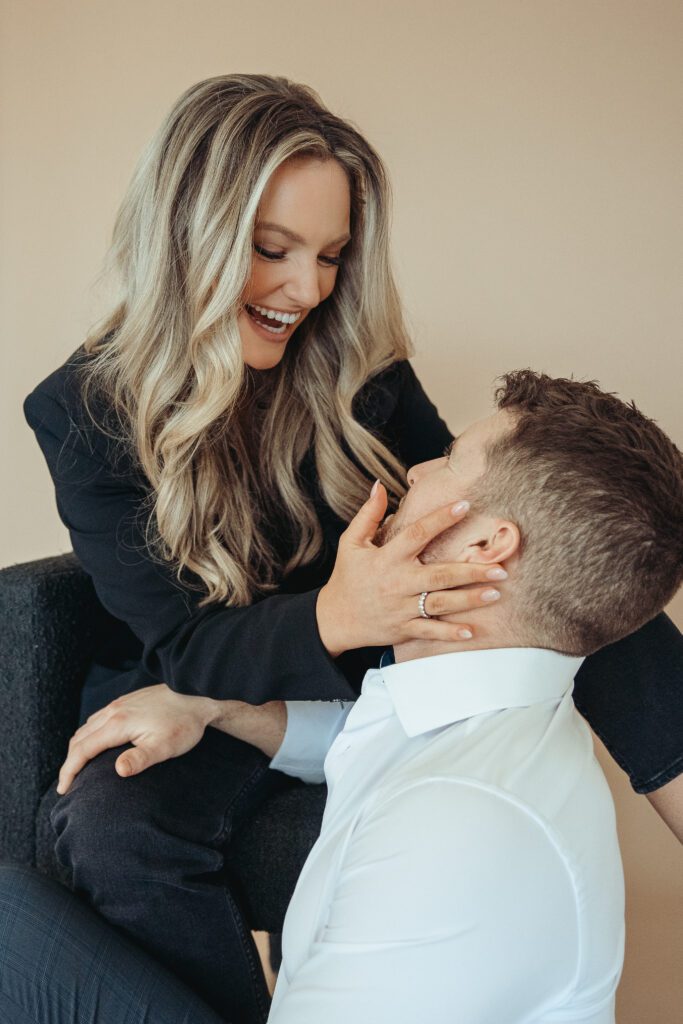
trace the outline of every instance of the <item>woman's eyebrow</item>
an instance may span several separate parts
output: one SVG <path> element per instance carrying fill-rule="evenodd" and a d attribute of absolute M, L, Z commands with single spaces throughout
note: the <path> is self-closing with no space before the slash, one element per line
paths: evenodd
<path fill-rule="evenodd" d="M 450 458 L 454 452 L 455 448 L 458 439 L 456 436 L 449 445 L 447 445 L 444 451 L 444 456 L 450 459 Z"/>
<path fill-rule="evenodd" d="M 282 234 L 292 241 L 298 244 L 305 244 L 305 240 L 300 235 L 281 225 L 271 222 L 257 222 L 256 228 L 274 231 Z M 351 239 L 351 235 L 347 233 L 328 243 L 329 246 L 335 246 L 341 244 L 345 244 Z"/>

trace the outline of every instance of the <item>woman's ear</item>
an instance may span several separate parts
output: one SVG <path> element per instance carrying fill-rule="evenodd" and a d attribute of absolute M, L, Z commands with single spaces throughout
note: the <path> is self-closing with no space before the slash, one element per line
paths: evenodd
<path fill-rule="evenodd" d="M 521 540 L 519 529 L 513 522 L 505 520 L 491 520 L 490 527 L 480 532 L 478 540 L 469 542 L 465 552 L 466 556 L 464 560 L 481 564 L 496 563 L 502 563 L 514 555 L 519 551 Z"/>

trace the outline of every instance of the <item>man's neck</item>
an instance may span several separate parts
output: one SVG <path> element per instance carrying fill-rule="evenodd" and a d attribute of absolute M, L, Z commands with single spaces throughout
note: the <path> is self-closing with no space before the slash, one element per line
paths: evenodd
<path fill-rule="evenodd" d="M 394 644 L 394 658 L 397 663 L 451 653 L 529 646 L 522 638 L 516 635 L 501 622 L 491 622 L 487 625 L 481 623 L 477 626 L 473 616 L 473 630 L 475 634 L 472 640 L 446 643 L 432 640 L 411 640 L 398 644 Z M 454 618 L 446 621 L 456 621 Z"/>

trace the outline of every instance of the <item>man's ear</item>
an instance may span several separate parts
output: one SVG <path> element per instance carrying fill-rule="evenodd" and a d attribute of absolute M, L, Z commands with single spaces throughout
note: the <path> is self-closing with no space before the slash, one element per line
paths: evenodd
<path fill-rule="evenodd" d="M 480 564 L 503 563 L 519 552 L 521 540 L 519 529 L 513 522 L 504 520 L 491 520 L 487 526 L 476 535 L 478 539 L 472 539 L 466 546 L 463 560 Z"/>

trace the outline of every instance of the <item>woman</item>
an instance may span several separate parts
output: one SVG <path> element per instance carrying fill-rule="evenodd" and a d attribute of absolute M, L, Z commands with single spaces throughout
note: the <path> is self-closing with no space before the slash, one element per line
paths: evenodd
<path fill-rule="evenodd" d="M 134 176 L 117 221 L 111 257 L 121 279 L 121 297 L 110 316 L 76 353 L 29 396 L 24 407 L 54 477 L 60 514 L 105 607 L 122 623 L 93 667 L 84 689 L 83 719 L 126 691 L 161 683 L 178 695 L 211 701 L 235 699 L 258 705 L 277 699 L 350 699 L 381 648 L 411 635 L 434 639 L 472 636 L 487 602 L 501 596 L 487 576 L 472 577 L 472 566 L 428 567 L 370 543 L 388 503 L 403 495 L 403 467 L 441 454 L 452 437 L 415 378 L 388 257 L 388 190 L 381 161 L 354 128 L 328 112 L 310 90 L 279 78 L 223 76 L 194 86 L 178 101 Z M 188 753 L 124 781 L 126 754 L 116 747 L 91 760 L 57 802 L 53 815 L 59 856 L 79 889 L 102 915 L 186 982 L 226 1021 L 262 1021 L 268 1013 L 268 997 L 238 901 L 219 874 L 228 840 L 257 802 L 288 780 L 268 768 L 268 757 L 215 729 Z M 12 963 L 22 962 L 15 945 L 30 932 L 19 908 L 34 905 L 49 919 L 68 915 L 81 955 L 65 962 L 65 932 L 51 932 L 46 943 L 61 955 L 37 962 L 47 988 L 35 1003 L 36 969 L 28 964 L 17 987 L 4 990 L 8 1006 L 34 1020 L 52 1000 L 63 1020 L 91 994 L 91 1020 L 120 1020 L 122 983 L 78 976 L 93 950 L 116 949 L 118 979 L 136 969 L 140 1019 L 215 1020 L 178 982 L 171 983 L 119 936 L 103 930 L 84 908 L 37 880 L 16 873 L 4 881 L 5 905 L 13 907 Z M 439 510 L 421 527 L 424 544 L 464 513 Z M 650 742 L 643 773 L 660 779 L 670 756 Z M 594 718 L 604 734 L 616 702 L 605 695 L 608 711 Z M 666 619 L 657 625 L 657 642 L 673 646 Z M 360 513 L 335 559 L 339 538 L 360 506 Z M 634 689 L 642 676 L 636 659 L 630 672 Z M 428 617 L 458 612 L 458 624 Z M 647 661 L 647 640 L 635 645 Z"/>

